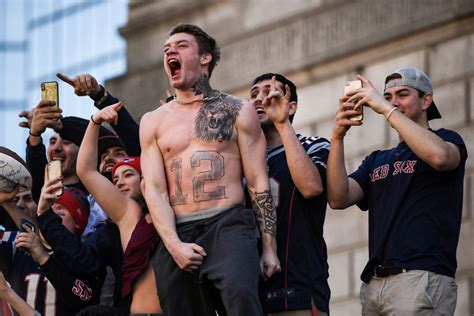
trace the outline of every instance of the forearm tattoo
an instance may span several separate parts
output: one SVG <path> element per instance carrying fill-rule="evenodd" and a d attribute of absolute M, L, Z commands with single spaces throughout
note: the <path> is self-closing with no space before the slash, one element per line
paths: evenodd
<path fill-rule="evenodd" d="M 275 237 L 276 237 L 276 229 L 277 225 L 276 220 L 277 220 L 276 211 L 273 204 L 271 192 L 268 190 L 261 192 L 255 192 L 252 202 L 253 208 L 262 233 L 267 233 Z"/>
<path fill-rule="evenodd" d="M 230 140 L 233 134 L 235 122 L 242 106 L 241 100 L 212 89 L 209 84 L 208 78 L 203 74 L 192 88 L 196 95 L 204 95 L 204 101 L 197 114 L 195 120 L 195 128 L 194 133 L 197 138 L 206 142 L 217 141 L 221 142 Z"/>

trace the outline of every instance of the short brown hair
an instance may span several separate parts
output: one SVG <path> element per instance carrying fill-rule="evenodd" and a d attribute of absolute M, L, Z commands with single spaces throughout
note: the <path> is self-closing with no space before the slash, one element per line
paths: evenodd
<path fill-rule="evenodd" d="M 209 79 L 214 69 L 220 59 L 220 49 L 217 44 L 214 38 L 213 38 L 205 32 L 199 27 L 195 25 L 187 24 L 179 24 L 170 31 L 169 36 L 179 33 L 184 33 L 189 34 L 194 36 L 197 42 L 199 49 L 199 54 L 210 53 L 212 58 L 209 64 Z"/>

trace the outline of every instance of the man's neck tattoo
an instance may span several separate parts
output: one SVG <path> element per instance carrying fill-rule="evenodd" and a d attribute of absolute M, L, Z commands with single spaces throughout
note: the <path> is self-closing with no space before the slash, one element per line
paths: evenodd
<path fill-rule="evenodd" d="M 210 85 L 209 82 L 209 78 L 204 74 L 201 75 L 201 76 L 195 84 L 191 87 L 191 91 L 194 91 L 196 96 L 201 95 L 205 97 L 209 97 L 213 94 L 213 90 Z"/>
<path fill-rule="evenodd" d="M 195 99 L 188 101 L 184 101 L 178 100 L 175 95 L 174 100 L 181 105 L 186 105 L 201 101 L 204 102 L 213 101 L 221 96 L 221 92 L 212 89 L 209 83 L 209 79 L 206 75 L 202 74 L 198 80 L 193 86 L 190 90 L 194 92 L 197 97 L 201 95 L 204 97 L 201 99 Z"/>

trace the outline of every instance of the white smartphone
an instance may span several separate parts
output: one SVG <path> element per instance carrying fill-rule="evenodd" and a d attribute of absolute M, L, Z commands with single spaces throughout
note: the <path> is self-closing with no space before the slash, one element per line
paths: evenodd
<path fill-rule="evenodd" d="M 48 175 L 48 179 L 51 179 L 56 178 L 61 176 L 61 161 L 57 160 L 52 160 L 54 161 L 49 162 L 47 168 Z M 54 194 L 58 196 L 61 196 L 63 193 L 63 189 L 61 186 L 61 188 L 55 191 Z"/>
<path fill-rule="evenodd" d="M 346 84 L 344 88 L 344 94 L 346 95 L 351 92 L 360 88 L 362 88 L 362 84 L 361 80 L 353 80 L 355 81 L 350 81 L 346 82 Z M 358 110 L 359 114 L 356 115 L 349 118 L 350 120 L 357 121 L 362 121 L 363 119 L 363 107 L 360 107 Z"/>

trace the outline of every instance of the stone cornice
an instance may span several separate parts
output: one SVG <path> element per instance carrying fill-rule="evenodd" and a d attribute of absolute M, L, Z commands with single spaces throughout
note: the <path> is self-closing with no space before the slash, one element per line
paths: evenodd
<path fill-rule="evenodd" d="M 286 73 L 327 61 L 357 52 L 363 49 L 388 42 L 438 24 L 444 23 L 474 14 L 474 0 L 457 0 L 453 1 L 439 0 L 376 0 L 363 0 L 347 2 L 336 6 L 328 7 L 313 14 L 305 14 L 293 17 L 285 23 L 280 23 L 270 28 L 265 27 L 239 36 L 238 40 L 226 41 L 222 47 L 222 61 L 216 69 L 213 80 L 218 83 L 221 90 L 234 89 L 239 86 L 248 84 L 248 78 L 252 78 L 264 72 L 271 71 Z"/>
<path fill-rule="evenodd" d="M 163 0 L 159 1 L 145 2 L 140 1 L 130 2 L 129 6 L 130 10 L 127 24 L 119 29 L 119 33 L 126 39 L 131 35 L 135 35 L 137 33 L 153 27 L 157 25 L 161 25 L 165 22 L 179 16 L 183 16 L 202 9 L 219 0 L 201 0 L 197 1 L 187 0 Z"/>

